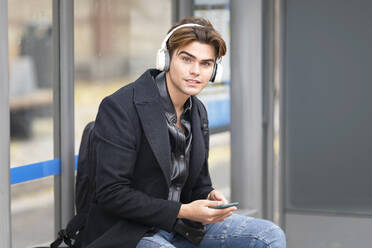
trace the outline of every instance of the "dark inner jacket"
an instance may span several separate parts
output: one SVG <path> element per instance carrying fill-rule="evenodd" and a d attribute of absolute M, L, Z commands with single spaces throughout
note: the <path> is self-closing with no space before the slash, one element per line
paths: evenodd
<path fill-rule="evenodd" d="M 157 70 L 148 70 L 136 81 L 120 89 L 103 100 L 99 108 L 93 132 L 93 145 L 95 150 L 96 170 L 96 198 L 88 214 L 88 222 L 84 231 L 83 242 L 83 247 L 95 248 L 100 247 L 110 248 L 119 247 L 135 247 L 144 234 L 153 228 L 165 230 L 169 232 L 173 232 L 181 204 L 200 199 L 205 199 L 212 188 L 207 164 L 208 153 L 204 141 L 197 104 L 203 104 L 195 97 L 191 97 L 192 105 L 190 113 L 192 139 L 189 162 L 188 175 L 181 194 L 179 202 L 168 200 L 172 179 L 171 162 L 171 148 L 168 128 L 160 95 L 155 82 L 155 77 L 161 72 Z"/>

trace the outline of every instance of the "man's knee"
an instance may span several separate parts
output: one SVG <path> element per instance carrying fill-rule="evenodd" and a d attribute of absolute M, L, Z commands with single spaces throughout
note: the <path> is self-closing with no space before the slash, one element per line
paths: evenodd
<path fill-rule="evenodd" d="M 263 247 L 278 248 L 282 248 L 286 247 L 286 240 L 284 231 L 278 226 L 272 222 L 264 219 L 261 219 L 246 217 L 244 221 L 239 220 L 240 224 L 237 228 L 239 236 L 247 236 L 254 237 L 256 244 L 252 247 Z"/>
<path fill-rule="evenodd" d="M 262 222 L 262 227 L 261 232 L 257 233 L 258 238 L 265 242 L 268 246 L 268 247 L 277 248 L 282 248 L 286 247 L 286 239 L 284 231 L 278 226 L 272 222 L 267 220 L 260 219 L 259 222 Z"/>
<path fill-rule="evenodd" d="M 138 244 L 137 244 L 136 248 L 175 248 L 172 244 L 165 240 L 161 239 L 157 237 L 145 237 L 147 238 L 142 238 Z"/>
<path fill-rule="evenodd" d="M 163 243 L 161 244 L 154 242 L 146 240 L 142 240 L 137 244 L 136 248 L 173 248 L 175 247 L 170 244 L 165 244 Z"/>

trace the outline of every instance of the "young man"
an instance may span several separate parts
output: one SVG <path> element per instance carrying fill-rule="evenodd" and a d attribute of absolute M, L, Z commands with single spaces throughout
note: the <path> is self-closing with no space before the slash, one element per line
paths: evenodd
<path fill-rule="evenodd" d="M 97 166 L 96 181 L 96 199 L 89 213 L 87 227 L 84 231 L 83 246 L 91 248 L 98 247 L 135 247 L 139 248 L 152 247 L 272 247 L 285 247 L 285 237 L 283 231 L 272 223 L 267 221 L 233 214 L 237 207 L 216 209 L 211 208 L 228 202 L 222 193 L 212 188 L 207 162 L 209 134 L 203 130 L 203 117 L 206 113 L 203 104 L 195 97 L 219 72 L 217 62 L 226 52 L 226 44 L 208 20 L 200 18 L 187 18 L 172 27 L 158 54 L 157 66 L 160 70 L 151 69 L 145 72 L 138 80 L 107 97 L 101 103 L 94 130 L 94 146 Z"/>

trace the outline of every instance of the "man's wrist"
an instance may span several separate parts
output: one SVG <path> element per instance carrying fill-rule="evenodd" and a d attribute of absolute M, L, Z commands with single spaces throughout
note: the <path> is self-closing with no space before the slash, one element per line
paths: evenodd
<path fill-rule="evenodd" d="M 187 214 L 188 207 L 187 204 L 182 204 L 179 211 L 177 218 L 186 218 Z"/>

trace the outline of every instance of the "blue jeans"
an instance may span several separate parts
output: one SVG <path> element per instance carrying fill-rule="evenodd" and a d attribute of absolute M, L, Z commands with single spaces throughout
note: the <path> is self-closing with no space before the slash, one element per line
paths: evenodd
<path fill-rule="evenodd" d="M 175 248 L 192 248 L 196 247 L 207 248 L 274 248 L 285 248 L 286 244 L 285 235 L 281 228 L 269 221 L 235 214 L 230 217 L 225 219 L 225 221 L 206 225 L 206 234 L 200 244 L 197 246 L 186 240 L 178 234 L 170 233 L 163 230 L 160 231 L 152 237 L 143 237 L 137 245 L 137 248 Z"/>

